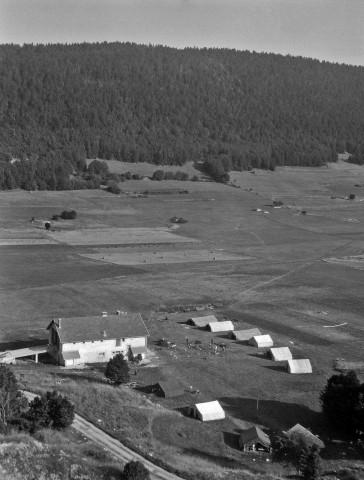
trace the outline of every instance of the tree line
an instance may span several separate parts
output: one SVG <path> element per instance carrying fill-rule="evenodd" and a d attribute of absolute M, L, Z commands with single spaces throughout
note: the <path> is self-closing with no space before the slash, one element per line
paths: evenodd
<path fill-rule="evenodd" d="M 187 48 L 180 50 L 167 47 L 105 42 L 92 44 L 14 45 L 0 45 L 0 189 L 11 189 L 27 185 L 43 189 L 64 188 L 71 171 L 81 169 L 86 158 L 113 159 L 130 162 L 147 162 L 162 166 L 183 164 L 188 160 L 203 162 L 218 178 L 233 169 L 267 168 L 274 169 L 277 165 L 318 166 L 337 160 L 337 152 L 349 151 L 355 160 L 364 156 L 364 68 L 330 63 L 305 58 L 227 49 Z M 20 164 L 18 174 L 10 168 L 15 158 Z"/>

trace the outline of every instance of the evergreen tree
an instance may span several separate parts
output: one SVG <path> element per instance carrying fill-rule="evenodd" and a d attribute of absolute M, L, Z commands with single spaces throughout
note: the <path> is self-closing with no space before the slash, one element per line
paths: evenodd
<path fill-rule="evenodd" d="M 21 393 L 15 376 L 8 366 L 0 364 L 0 430 L 6 430 L 11 421 L 19 417 L 22 411 L 27 407 L 28 403 L 26 399 Z"/>
<path fill-rule="evenodd" d="M 120 385 L 120 384 L 130 382 L 130 375 L 129 366 L 123 355 L 120 352 L 108 361 L 105 372 L 105 377 L 109 379 L 113 383 L 116 385 Z"/>
<path fill-rule="evenodd" d="M 306 456 L 305 463 L 302 470 L 302 473 L 304 480 L 321 480 L 321 460 L 319 454 L 317 445 L 313 445 L 310 450 Z"/>
<path fill-rule="evenodd" d="M 334 427 L 339 429 L 353 432 L 360 427 L 357 423 L 364 408 L 364 394 L 361 390 L 363 389 L 354 370 L 349 372 L 331 376 L 328 380 L 326 385 L 320 394 L 320 398 L 323 414 L 327 421 Z"/>

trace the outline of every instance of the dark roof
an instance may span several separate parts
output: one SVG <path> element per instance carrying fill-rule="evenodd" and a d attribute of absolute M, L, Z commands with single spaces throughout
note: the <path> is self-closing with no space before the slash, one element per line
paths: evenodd
<path fill-rule="evenodd" d="M 66 360 L 80 359 L 80 355 L 78 351 L 77 350 L 75 351 L 70 351 L 62 352 L 63 359 Z"/>
<path fill-rule="evenodd" d="M 113 339 L 137 337 L 145 337 L 149 334 L 139 313 L 127 314 L 101 316 L 77 317 L 54 319 L 47 328 L 55 327 L 58 333 L 61 343 L 96 341 Z"/>
<path fill-rule="evenodd" d="M 135 356 L 141 354 L 147 354 L 148 352 L 146 347 L 144 346 L 131 346 L 130 349 L 134 357 Z"/>
<path fill-rule="evenodd" d="M 246 445 L 244 444 L 248 444 L 252 442 L 258 442 L 265 446 L 265 447 L 269 447 L 271 446 L 271 442 L 269 438 L 259 427 L 255 426 L 252 427 L 252 428 L 242 431 L 240 435 L 240 443 Z"/>
<path fill-rule="evenodd" d="M 177 380 L 173 378 L 171 378 L 164 381 L 159 381 L 157 384 L 160 388 L 164 394 L 165 397 L 173 397 L 177 396 L 182 395 L 184 394 L 184 390 L 183 388 Z"/>

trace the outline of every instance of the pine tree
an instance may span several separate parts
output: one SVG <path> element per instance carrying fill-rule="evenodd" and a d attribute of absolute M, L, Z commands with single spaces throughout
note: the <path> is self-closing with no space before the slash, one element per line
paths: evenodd
<path fill-rule="evenodd" d="M 14 419 L 16 419 L 28 404 L 26 399 L 20 391 L 15 376 L 8 366 L 4 365 L 0 365 L 0 428 L 4 429 Z"/>
<path fill-rule="evenodd" d="M 130 373 L 128 364 L 123 355 L 120 353 L 110 359 L 106 367 L 105 373 L 105 377 L 107 378 L 116 385 L 120 385 L 120 384 L 130 382 Z"/>
<path fill-rule="evenodd" d="M 306 457 L 305 461 L 305 465 L 303 467 L 302 472 L 304 480 L 319 480 L 321 477 L 321 460 L 319 454 L 317 445 L 313 445 L 310 450 Z"/>

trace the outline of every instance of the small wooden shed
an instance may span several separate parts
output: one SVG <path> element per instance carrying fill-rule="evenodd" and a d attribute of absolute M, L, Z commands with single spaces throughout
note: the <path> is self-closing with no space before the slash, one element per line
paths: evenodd
<path fill-rule="evenodd" d="M 240 448 L 244 450 L 244 452 L 265 452 L 269 453 L 271 449 L 271 442 L 268 436 L 257 426 L 253 426 L 252 428 L 242 431 L 240 435 L 239 440 L 239 444 Z"/>
<path fill-rule="evenodd" d="M 164 397 L 166 398 L 170 398 L 182 395 L 185 394 L 184 389 L 180 383 L 174 378 L 170 378 L 168 379 L 163 381 L 159 381 L 156 385 L 155 387 L 156 391 L 159 395 Z"/>

